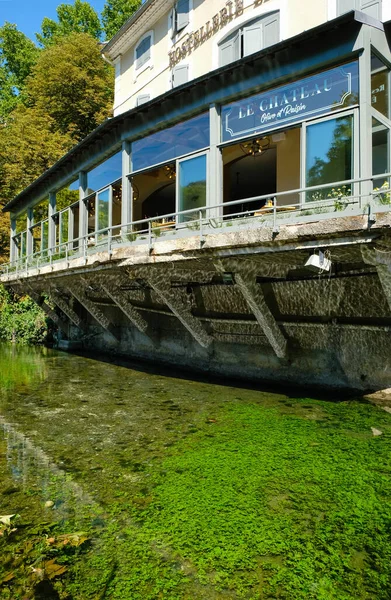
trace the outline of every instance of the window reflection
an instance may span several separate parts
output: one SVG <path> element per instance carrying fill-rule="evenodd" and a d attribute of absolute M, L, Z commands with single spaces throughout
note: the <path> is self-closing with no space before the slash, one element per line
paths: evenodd
<path fill-rule="evenodd" d="M 204 114 L 159 132 L 137 141 L 132 144 L 132 152 L 133 170 L 137 171 L 161 163 L 171 160 L 174 158 L 188 154 L 209 146 L 209 113 Z"/>
<path fill-rule="evenodd" d="M 167 219 L 170 223 L 174 218 L 175 208 L 175 190 L 176 174 L 175 163 L 168 164 L 134 176 L 132 177 L 133 197 L 133 210 L 134 220 L 139 220 L 147 218 L 160 217 L 164 215 L 168 215 Z"/>
<path fill-rule="evenodd" d="M 179 180 L 178 182 L 179 196 L 178 200 L 179 204 L 178 211 L 184 211 L 204 207 L 206 206 L 206 154 L 179 162 Z M 199 218 L 198 211 L 181 217 L 181 222 L 191 221 Z"/>
<path fill-rule="evenodd" d="M 101 192 L 97 196 L 97 227 L 98 231 L 104 230 L 108 228 L 110 224 L 109 223 L 109 209 L 110 193 L 110 189 L 108 188 Z M 105 234 L 107 232 L 101 232 Z"/>
<path fill-rule="evenodd" d="M 87 177 L 87 185 L 88 189 L 87 193 L 88 195 L 100 189 L 121 177 L 122 171 L 122 155 L 120 151 L 103 162 L 95 168 L 88 172 Z"/>
<path fill-rule="evenodd" d="M 373 183 L 374 191 L 377 192 L 373 197 L 381 204 L 390 204 L 391 200 L 390 195 L 390 178 L 382 176 L 381 175 L 390 172 L 390 166 L 389 129 L 377 120 L 373 118 L 372 121 L 372 171 L 374 176 L 379 175 L 379 178 L 374 179 Z"/>
<path fill-rule="evenodd" d="M 306 186 L 310 187 L 323 184 L 352 179 L 353 175 L 352 157 L 353 115 L 334 119 L 315 124 L 307 127 L 306 166 Z M 308 192 L 306 200 L 317 200 L 329 197 L 333 192 L 331 188 L 327 188 Z M 344 190 L 344 195 L 351 195 L 350 187 Z"/>
<path fill-rule="evenodd" d="M 390 102 L 389 89 L 389 83 L 390 71 L 382 61 L 374 54 L 371 54 L 371 93 L 372 91 L 371 101 L 372 107 L 388 118 L 390 113 L 389 106 Z"/>

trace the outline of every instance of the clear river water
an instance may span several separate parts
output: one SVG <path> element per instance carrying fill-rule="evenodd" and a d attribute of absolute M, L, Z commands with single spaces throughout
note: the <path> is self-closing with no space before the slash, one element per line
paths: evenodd
<path fill-rule="evenodd" d="M 0 345 L 0 598 L 11 600 L 37 598 L 75 600 L 111 598 L 125 600 L 212 600 L 243 598 L 250 600 L 279 598 L 328 600 L 391 599 L 391 459 L 391 413 L 356 398 L 309 398 L 298 392 L 278 393 L 221 381 L 193 380 L 183 374 L 105 359 L 67 354 L 44 348 Z"/>

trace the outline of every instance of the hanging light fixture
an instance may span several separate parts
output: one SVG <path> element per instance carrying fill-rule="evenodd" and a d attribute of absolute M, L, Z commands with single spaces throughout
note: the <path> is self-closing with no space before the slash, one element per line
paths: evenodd
<path fill-rule="evenodd" d="M 135 185 L 133 178 L 131 181 L 132 189 L 132 193 L 133 199 L 134 201 L 138 201 L 139 197 L 139 190 L 136 184 Z"/>
<path fill-rule="evenodd" d="M 263 138 L 261 138 L 250 140 L 247 142 L 241 143 L 240 146 L 244 154 L 252 156 L 257 156 L 269 149 L 270 145 L 270 140 L 267 136 Z"/>
<path fill-rule="evenodd" d="M 171 180 L 172 178 L 173 180 L 176 176 L 175 164 L 170 164 L 169 165 L 165 165 L 163 168 L 163 171 L 167 178 Z"/>

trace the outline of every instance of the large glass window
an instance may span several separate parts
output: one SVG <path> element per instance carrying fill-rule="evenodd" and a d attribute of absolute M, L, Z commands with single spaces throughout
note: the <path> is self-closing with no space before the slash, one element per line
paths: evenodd
<path fill-rule="evenodd" d="M 88 189 L 87 194 L 88 195 L 102 188 L 120 178 L 122 174 L 122 153 L 118 152 L 87 173 L 87 185 Z"/>
<path fill-rule="evenodd" d="M 390 172 L 390 130 L 377 120 L 373 118 L 372 121 L 372 171 L 374 176 L 380 176 L 374 179 L 373 185 L 375 194 L 374 197 L 380 204 L 391 204 L 390 191 L 390 178 L 383 175 Z"/>
<path fill-rule="evenodd" d="M 372 53 L 371 60 L 371 90 L 372 94 L 371 101 L 372 107 L 388 118 L 390 113 L 390 94 L 389 90 L 390 70 L 378 57 L 378 56 Z"/>
<path fill-rule="evenodd" d="M 97 230 L 105 234 L 107 232 L 101 230 L 107 230 L 110 225 L 109 213 L 110 214 L 109 208 L 110 206 L 110 187 L 105 189 L 97 194 Z"/>
<path fill-rule="evenodd" d="M 206 113 L 186 121 L 137 141 L 132 144 L 132 152 L 133 170 L 136 171 L 169 161 L 175 158 L 191 153 L 209 146 L 209 113 Z"/>
<path fill-rule="evenodd" d="M 79 180 L 77 179 L 67 186 L 56 192 L 56 207 L 58 211 L 70 206 L 74 203 L 78 201 L 79 197 Z"/>
<path fill-rule="evenodd" d="M 346 180 L 353 179 L 353 115 L 349 115 L 316 123 L 307 127 L 306 145 L 306 186 L 311 187 Z M 307 200 L 317 200 L 328 197 L 333 192 L 331 188 L 322 189 L 307 193 Z M 348 197 L 351 193 L 350 184 L 347 185 L 343 195 Z"/>
<path fill-rule="evenodd" d="M 33 207 L 33 220 L 35 224 L 47 218 L 48 214 L 48 211 L 49 201 L 47 197 L 46 199 L 42 201 L 38 204 Z"/>
<path fill-rule="evenodd" d="M 190 159 L 185 160 L 178 162 L 178 211 L 185 211 L 205 207 L 206 203 L 206 178 L 207 158 L 204 154 Z M 198 211 L 183 216 L 181 222 L 191 221 L 199 218 Z"/>

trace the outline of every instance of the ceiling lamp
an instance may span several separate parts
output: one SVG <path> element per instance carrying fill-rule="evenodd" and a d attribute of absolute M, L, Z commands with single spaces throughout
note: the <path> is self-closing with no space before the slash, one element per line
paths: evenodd
<path fill-rule="evenodd" d="M 263 152 L 269 149 L 270 145 L 270 140 L 267 136 L 263 138 L 260 138 L 251 140 L 247 142 L 241 143 L 240 146 L 242 150 L 245 155 L 256 156 L 260 155 Z"/>
<path fill-rule="evenodd" d="M 132 196 L 134 201 L 138 201 L 139 197 L 139 190 L 137 186 L 134 182 L 134 180 L 131 180 L 132 190 Z"/>
<path fill-rule="evenodd" d="M 166 165 L 163 167 L 163 171 L 167 178 L 170 179 L 170 180 L 175 178 L 176 174 L 175 165 L 173 164 L 168 164 L 170 165 Z"/>

